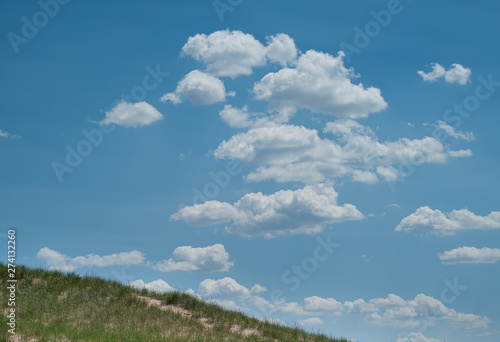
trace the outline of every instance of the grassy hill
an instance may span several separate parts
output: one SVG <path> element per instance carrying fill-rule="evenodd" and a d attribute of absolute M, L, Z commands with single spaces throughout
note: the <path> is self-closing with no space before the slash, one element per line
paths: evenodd
<path fill-rule="evenodd" d="M 121 341 L 140 342 L 163 341 L 292 341 L 343 342 L 348 340 L 331 338 L 325 335 L 308 333 L 300 329 L 287 327 L 262 321 L 238 312 L 226 310 L 217 305 L 207 303 L 185 293 L 173 292 L 162 294 L 132 288 L 114 281 L 88 276 L 83 277 L 72 273 L 64 273 L 20 266 L 16 266 L 16 277 L 18 281 L 16 296 L 16 337 L 8 335 L 7 317 L 8 311 L 7 266 L 0 262 L 1 309 L 2 313 L 0 321 L 1 329 L 0 341 L 45 341 L 49 342 L 64 341 Z"/>

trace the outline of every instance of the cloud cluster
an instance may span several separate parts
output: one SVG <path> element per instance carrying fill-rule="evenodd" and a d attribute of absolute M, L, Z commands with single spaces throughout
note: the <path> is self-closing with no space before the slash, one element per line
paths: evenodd
<path fill-rule="evenodd" d="M 334 138 L 321 138 L 316 130 L 300 126 L 285 124 L 263 123 L 261 119 L 258 125 L 254 125 L 246 132 L 236 134 L 227 141 L 223 141 L 213 153 L 216 159 L 238 159 L 258 167 L 245 178 L 249 181 L 273 180 L 279 182 L 299 181 L 305 183 L 316 183 L 350 175 L 354 181 L 369 183 L 374 183 L 382 180 L 393 181 L 403 175 L 394 167 L 410 162 L 416 165 L 427 163 L 444 163 L 451 157 L 457 157 L 470 155 L 450 150 L 435 138 L 408 139 L 404 138 L 394 141 L 380 142 L 371 129 L 355 121 L 347 119 L 327 123 L 323 131 Z M 225 107 L 226 120 L 232 120 L 240 126 L 247 126 L 256 121 L 250 117 L 245 109 L 240 111 L 230 107 Z"/>
<path fill-rule="evenodd" d="M 195 59 L 201 61 L 205 64 L 207 72 L 216 76 L 226 76 L 234 78 L 241 75 L 250 75 L 255 67 L 266 65 L 267 61 L 276 62 L 284 65 L 295 60 L 298 52 L 294 42 L 292 38 L 285 34 L 267 37 L 267 46 L 262 44 L 251 35 L 238 31 L 223 30 L 212 33 L 210 35 L 202 34 L 198 34 L 189 38 L 186 44 L 182 48 L 181 55 L 193 57 Z"/>
<path fill-rule="evenodd" d="M 315 314 L 327 314 L 331 315 L 352 314 L 364 314 L 367 320 L 370 324 L 392 326 L 398 328 L 405 328 L 409 329 L 419 327 L 423 319 L 431 324 L 441 320 L 447 321 L 455 326 L 467 329 L 487 328 L 490 321 L 488 318 L 472 314 L 466 314 L 457 312 L 453 309 L 448 308 L 441 302 L 435 298 L 420 294 L 411 300 L 406 300 L 394 294 L 390 294 L 385 298 L 376 298 L 372 299 L 367 302 L 362 299 L 341 303 L 332 298 L 309 297 L 304 299 L 304 309 Z"/>
<path fill-rule="evenodd" d="M 443 264 L 476 264 L 485 263 L 492 264 L 500 261 L 500 249 L 496 248 L 483 248 L 479 249 L 474 247 L 460 247 L 455 249 L 438 254 L 439 258 Z"/>
<path fill-rule="evenodd" d="M 455 235 L 457 232 L 467 230 L 487 230 L 500 229 L 500 212 L 492 212 L 486 216 L 480 216 L 476 215 L 467 209 L 455 210 L 448 213 L 444 213 L 439 210 L 434 210 L 426 206 L 419 208 L 413 213 L 402 219 L 394 231 L 403 231 L 407 232 L 414 231 L 423 231 L 440 236 Z"/>
<path fill-rule="evenodd" d="M 80 256 L 73 258 L 46 247 L 39 250 L 36 257 L 41 260 L 42 260 L 48 265 L 50 270 L 72 271 L 82 267 L 90 267 L 94 266 L 101 267 L 112 266 L 139 265 L 143 264 L 146 258 L 144 254 L 138 251 L 124 252 L 116 254 L 101 256 L 94 254 L 90 254 L 86 256 Z"/>
<path fill-rule="evenodd" d="M 490 321 L 487 317 L 458 312 L 445 306 L 442 302 L 432 297 L 419 293 L 414 299 L 406 300 L 394 294 L 390 294 L 386 297 L 371 299 L 367 301 L 360 299 L 349 301 L 341 302 L 331 298 L 324 298 L 316 296 L 304 298 L 302 306 L 299 302 L 287 302 L 284 298 L 274 301 L 267 300 L 259 294 L 268 291 L 263 286 L 256 284 L 251 288 L 242 285 L 229 276 L 221 279 L 206 279 L 200 282 L 197 292 L 190 290 L 188 292 L 208 301 L 214 302 L 227 308 L 254 313 L 259 312 L 265 316 L 280 314 L 302 317 L 298 322 L 301 326 L 319 326 L 324 324 L 324 320 L 317 316 L 333 317 L 337 316 L 362 315 L 368 324 L 390 326 L 401 329 L 413 329 L 421 327 L 422 321 L 429 325 L 435 325 L 440 322 L 446 322 L 463 329 L 487 329 Z M 399 340 L 399 342 L 435 342 L 434 338 L 429 339 L 420 333 L 413 333 Z M 157 288 L 164 288 L 168 292 L 171 288 L 164 282 L 158 281 L 147 284 L 140 280 L 134 282 L 139 288 L 148 287 L 152 289 Z"/>
<path fill-rule="evenodd" d="M 353 70 L 345 68 L 343 64 L 344 55 L 341 51 L 337 57 L 324 53 L 311 50 L 300 56 L 294 66 L 284 68 L 275 73 L 270 73 L 264 76 L 261 81 L 255 84 L 253 90 L 257 99 L 268 101 L 270 109 L 287 112 L 286 116 L 300 109 L 306 109 L 312 112 L 332 115 L 342 118 L 362 118 L 386 108 L 387 104 L 382 97 L 379 89 L 372 87 L 366 88 L 361 84 L 353 84 L 351 80 L 355 77 Z"/>
<path fill-rule="evenodd" d="M 146 102 L 129 103 L 125 101 L 121 101 L 113 107 L 110 111 L 106 112 L 105 118 L 99 123 L 104 125 L 113 124 L 125 127 L 138 127 L 148 125 L 163 118 L 162 114 L 152 106 Z"/>
<path fill-rule="evenodd" d="M 428 73 L 421 71 L 416 72 L 421 76 L 424 81 L 433 82 L 443 77 L 447 83 L 456 83 L 462 85 L 464 85 L 470 81 L 471 70 L 459 64 L 455 63 L 447 70 L 438 63 L 432 63 L 432 71 Z"/>
<path fill-rule="evenodd" d="M 282 190 L 270 195 L 265 195 L 261 193 L 251 193 L 247 194 L 234 204 L 216 201 L 210 201 L 181 209 L 170 217 L 177 221 L 181 220 L 193 226 L 207 226 L 232 222 L 226 229 L 228 232 L 248 236 L 262 235 L 268 237 L 272 237 L 276 235 L 304 233 L 309 234 L 321 232 L 326 224 L 348 220 L 358 220 L 363 218 L 363 214 L 357 210 L 355 206 L 350 204 L 338 205 L 337 200 L 338 194 L 333 188 L 323 184 L 308 186 L 294 191 L 290 190 Z"/>
<path fill-rule="evenodd" d="M 85 256 L 70 257 L 47 247 L 41 248 L 37 254 L 37 258 L 43 261 L 48 265 L 50 269 L 55 269 L 63 271 L 73 271 L 78 268 L 95 266 L 102 267 L 118 265 L 139 265 L 143 264 L 156 270 L 163 272 L 200 272 L 207 273 L 228 271 L 234 265 L 234 261 L 229 261 L 229 255 L 222 244 L 216 244 L 211 246 L 205 247 L 194 248 L 190 246 L 182 246 L 178 247 L 174 250 L 172 258 L 160 261 L 153 264 L 149 262 L 145 263 L 146 259 L 145 254 L 139 251 L 125 252 L 103 256 L 92 254 Z"/>
<path fill-rule="evenodd" d="M 170 101 L 175 104 L 188 100 L 197 105 L 205 105 L 225 101 L 227 96 L 235 93 L 226 93 L 224 84 L 218 77 L 237 77 L 241 75 L 250 75 L 255 67 L 263 66 L 269 63 L 279 63 L 282 67 L 278 72 L 270 72 L 254 85 L 253 89 L 256 99 L 268 101 L 270 112 L 279 112 L 278 120 L 285 122 L 298 110 L 305 109 L 315 113 L 321 113 L 344 118 L 361 118 L 382 110 L 387 107 L 379 89 L 372 87 L 365 88 L 361 83 L 356 84 L 352 82 L 357 76 L 351 68 L 346 68 L 343 63 L 344 53 L 340 52 L 337 57 L 324 53 L 312 50 L 298 56 L 298 51 L 292 38 L 285 34 L 279 34 L 267 37 L 266 46 L 259 42 L 254 36 L 238 31 L 223 30 L 208 34 L 198 34 L 189 38 L 181 51 L 181 56 L 189 56 L 205 64 L 205 71 L 193 70 L 179 82 L 176 90 L 163 96 L 161 101 Z"/>
<path fill-rule="evenodd" d="M 228 271 L 235 263 L 229 261 L 229 255 L 222 244 L 216 244 L 211 246 L 198 248 L 194 248 L 190 246 L 184 246 L 178 247 L 174 250 L 172 258 L 158 262 L 153 267 L 153 269 L 163 272 L 188 271 L 207 272 L 223 272 Z"/>

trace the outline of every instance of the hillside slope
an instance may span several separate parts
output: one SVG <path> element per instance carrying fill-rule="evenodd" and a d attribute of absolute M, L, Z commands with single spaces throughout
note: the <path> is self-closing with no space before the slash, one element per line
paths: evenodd
<path fill-rule="evenodd" d="M 292 328 L 261 321 L 238 312 L 226 310 L 214 304 L 210 304 L 184 293 L 173 292 L 161 294 L 131 288 L 117 282 L 89 276 L 82 277 L 72 273 L 65 273 L 28 268 L 23 266 L 16 266 L 17 289 L 16 294 L 16 337 L 8 336 L 8 309 L 7 268 L 5 264 L 0 263 L 1 308 L 2 312 L 0 323 L 2 328 L 0 341 L 45 341 L 49 342 L 64 341 L 121 341 L 140 342 L 163 341 L 287 341 L 347 342 L 347 339 L 336 339 L 323 335 L 311 334 L 297 328 Z"/>

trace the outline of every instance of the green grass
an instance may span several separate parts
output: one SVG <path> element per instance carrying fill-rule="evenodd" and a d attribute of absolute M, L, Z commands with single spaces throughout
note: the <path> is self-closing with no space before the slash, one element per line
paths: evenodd
<path fill-rule="evenodd" d="M 323 334 L 312 334 L 297 328 L 287 327 L 258 320 L 239 312 L 224 309 L 217 305 L 205 302 L 185 293 L 173 292 L 162 294 L 132 288 L 117 282 L 96 277 L 16 266 L 16 277 L 18 281 L 16 296 L 16 331 L 18 338 L 12 341 L 20 342 L 25 341 L 53 342 L 62 341 L 120 341 L 141 342 L 164 341 L 275 341 L 346 342 L 346 339 L 336 339 Z M 7 341 L 7 295 L 7 266 L 0 262 L 0 307 L 2 312 L 0 321 L 1 327 L 0 341 Z M 144 296 L 160 300 L 160 305 L 174 305 L 188 310 L 191 316 L 187 317 L 149 304 L 137 296 Z M 243 336 L 240 332 L 245 329 L 251 329 L 259 335 Z M 208 327 L 199 320 L 203 319 L 213 327 Z M 230 329 L 235 326 L 239 327 L 239 332 Z"/>

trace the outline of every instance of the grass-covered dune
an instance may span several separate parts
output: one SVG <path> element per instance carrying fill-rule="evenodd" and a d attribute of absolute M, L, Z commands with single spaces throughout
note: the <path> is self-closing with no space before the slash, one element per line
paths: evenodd
<path fill-rule="evenodd" d="M 208 303 L 188 294 L 177 292 L 161 294 L 132 288 L 114 281 L 90 276 L 80 276 L 73 273 L 64 273 L 20 266 L 16 267 L 17 288 L 16 293 L 16 337 L 8 333 L 8 297 L 10 293 L 7 287 L 7 266 L 0 262 L 0 307 L 2 308 L 0 341 L 45 341 L 49 342 L 64 341 L 121 341 L 140 342 L 163 341 L 293 341 L 339 342 L 348 340 L 331 338 L 325 335 L 308 333 L 298 328 L 292 328 L 259 320 L 241 313 L 224 309 L 217 305 Z"/>

